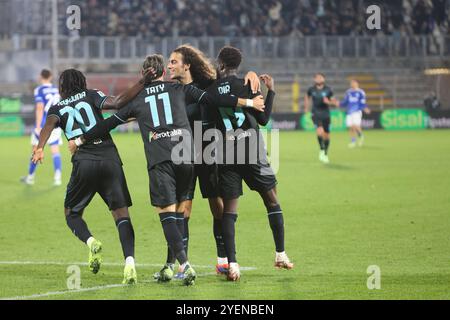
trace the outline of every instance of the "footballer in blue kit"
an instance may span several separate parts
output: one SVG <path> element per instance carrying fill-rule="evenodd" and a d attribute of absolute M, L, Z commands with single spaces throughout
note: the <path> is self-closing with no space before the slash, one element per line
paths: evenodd
<path fill-rule="evenodd" d="M 341 108 L 346 108 L 346 125 L 350 131 L 351 141 L 349 145 L 350 148 L 353 148 L 357 145 L 362 146 L 364 139 L 362 132 L 361 124 L 362 120 L 362 115 L 363 111 L 366 113 L 370 113 L 366 103 L 366 95 L 364 91 L 359 88 L 359 84 L 357 80 L 353 79 L 350 82 L 350 89 L 347 90 L 344 98 L 339 104 Z"/>
<path fill-rule="evenodd" d="M 34 96 L 36 111 L 35 128 L 31 134 L 31 144 L 34 151 L 39 141 L 40 133 L 45 124 L 47 113 L 51 106 L 59 102 L 60 98 L 58 88 L 52 84 L 52 75 L 50 71 L 46 69 L 43 69 L 40 74 L 40 85 L 34 89 Z M 54 169 L 54 186 L 61 186 L 61 176 L 62 164 L 59 146 L 62 145 L 61 130 L 60 128 L 55 128 L 52 132 L 48 141 L 52 154 Z M 21 178 L 21 181 L 28 185 L 33 185 L 35 181 L 35 175 L 37 164 L 30 161 L 29 166 L 28 175 Z"/>

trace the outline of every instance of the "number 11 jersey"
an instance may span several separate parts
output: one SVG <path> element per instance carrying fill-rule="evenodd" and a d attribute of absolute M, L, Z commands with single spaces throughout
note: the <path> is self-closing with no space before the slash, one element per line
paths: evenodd
<path fill-rule="evenodd" d="M 136 118 L 138 123 L 143 141 L 149 170 L 155 165 L 167 161 L 172 161 L 172 150 L 181 142 L 180 149 L 188 153 L 183 155 L 184 163 L 191 163 L 193 160 L 193 138 L 186 110 L 187 105 L 199 102 L 206 93 L 205 92 L 190 85 L 184 85 L 176 83 L 156 81 L 146 87 L 127 105 L 118 111 L 114 116 L 123 122 L 130 118 Z"/>

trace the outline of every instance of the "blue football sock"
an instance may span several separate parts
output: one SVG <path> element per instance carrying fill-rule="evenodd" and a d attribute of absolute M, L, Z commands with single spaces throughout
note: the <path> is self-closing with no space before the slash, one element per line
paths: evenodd
<path fill-rule="evenodd" d="M 35 171 L 37 167 L 37 164 L 36 164 L 31 161 L 30 162 L 28 174 L 31 175 L 29 176 L 34 175 Z"/>
<path fill-rule="evenodd" d="M 57 154 L 53 154 L 53 158 L 54 170 L 56 173 L 57 171 L 61 172 L 62 165 L 61 156 L 59 153 L 55 153 Z"/>

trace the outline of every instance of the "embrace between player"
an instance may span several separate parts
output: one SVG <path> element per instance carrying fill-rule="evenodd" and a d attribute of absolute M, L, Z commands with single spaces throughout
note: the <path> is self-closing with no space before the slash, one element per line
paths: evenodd
<path fill-rule="evenodd" d="M 193 104 L 201 105 L 209 109 L 224 110 L 233 110 L 228 115 L 236 115 L 236 106 L 252 106 L 262 111 L 263 101 L 259 95 L 250 100 L 248 96 L 244 99 L 231 95 L 220 95 L 211 90 L 207 93 L 192 86 L 186 86 L 163 81 L 164 69 L 162 56 L 154 55 L 147 58 L 143 66 L 143 71 L 151 68 L 157 76 L 155 81 L 143 80 L 115 99 L 111 107 L 122 107 L 117 114 L 106 120 L 101 119 L 101 109 L 109 98 L 99 100 L 95 95 L 88 100 L 81 100 L 92 94 L 84 85 L 78 86 L 72 81 L 71 91 L 66 89 L 63 99 L 48 116 L 54 120 L 47 123 L 33 158 L 34 163 L 43 159 L 43 148 L 51 130 L 58 125 L 62 126 L 68 139 L 75 139 L 80 147 L 73 157 L 74 167 L 66 199 L 65 208 L 68 224 L 77 236 L 89 245 L 93 271 L 97 270 L 101 262 L 101 244 L 91 236 L 81 216 L 84 208 L 89 202 L 95 192 L 102 194 L 102 177 L 98 175 L 99 170 L 92 171 L 91 175 L 97 183 L 88 186 L 89 180 L 86 176 L 90 167 L 96 165 L 88 162 L 105 160 L 101 157 L 92 159 L 89 152 L 96 153 L 110 141 L 111 147 L 117 155 L 116 159 L 107 159 L 121 163 L 108 131 L 130 118 L 136 118 L 139 124 L 146 152 L 150 185 L 150 194 L 152 205 L 156 207 L 170 251 L 168 259 L 174 257 L 179 261 L 183 275 L 183 282 L 187 285 L 194 283 L 196 275 L 188 260 L 185 246 L 183 240 L 186 213 L 190 213 L 194 176 L 194 167 L 192 163 L 174 164 L 171 158 L 171 151 L 177 143 L 165 138 L 154 138 L 163 133 L 172 132 L 176 129 L 187 134 L 192 140 L 192 133 L 188 117 L 187 106 Z M 121 165 L 113 170 L 121 172 L 115 182 L 124 200 L 119 204 L 110 204 L 107 196 L 102 196 L 115 215 L 117 210 L 127 212 L 119 215 L 117 220 L 128 219 L 128 243 L 132 242 L 133 255 L 124 254 L 130 263 L 126 263 L 124 274 L 124 283 L 133 283 L 137 279 L 134 263 L 134 235 L 127 209 L 131 204 Z M 283 238 L 277 245 L 278 257 L 284 258 L 282 267 L 292 267 L 285 254 L 279 250 L 284 244 L 284 232 L 279 231 L 283 224 L 281 210 L 268 212 L 278 219 L 278 227 L 273 228 L 275 240 Z M 222 232 L 229 237 L 224 236 L 224 244 L 228 259 L 233 264 L 234 225 L 229 228 L 222 227 Z M 274 176 L 269 190 L 257 190 L 262 193 L 271 191 L 272 197 L 266 198 L 261 194 L 265 202 L 273 208 L 279 208 L 274 191 Z M 80 199 L 78 194 L 70 197 L 70 187 L 78 182 L 82 188 L 77 193 L 89 192 Z M 229 278 L 236 281 L 239 277 L 239 271 L 230 267 Z M 68 85 L 67 74 L 62 73 L 59 86 Z M 222 75 L 235 76 L 231 73 L 225 74 L 226 65 L 222 64 Z M 230 203 L 236 207 L 238 192 Z M 70 74 L 75 73 L 81 78 L 75 70 L 66 70 Z M 88 155 L 85 160 L 77 154 Z M 240 174 L 239 169 L 235 168 L 236 177 Z M 231 220 L 235 222 L 235 211 L 229 215 L 234 215 Z M 266 84 L 271 77 L 263 77 Z M 194 159 L 193 151 L 189 158 Z M 250 110 L 244 115 L 251 115 Z M 110 173 L 112 177 L 118 175 Z M 119 234 L 121 230 L 118 222 Z M 82 140 L 86 143 L 81 145 Z"/>

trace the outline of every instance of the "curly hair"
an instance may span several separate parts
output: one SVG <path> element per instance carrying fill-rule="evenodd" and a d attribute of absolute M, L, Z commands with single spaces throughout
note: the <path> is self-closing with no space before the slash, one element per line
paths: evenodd
<path fill-rule="evenodd" d="M 75 94 L 85 91 L 87 87 L 86 83 L 86 79 L 82 72 L 75 69 L 65 69 L 61 74 L 59 78 L 59 90 L 61 98 L 65 99 Z"/>
<path fill-rule="evenodd" d="M 173 51 L 182 55 L 184 64 L 190 64 L 190 72 L 194 82 L 201 88 L 203 89 L 209 86 L 216 78 L 216 71 L 214 67 L 205 54 L 198 49 L 188 44 L 185 44 L 180 46 Z"/>
<path fill-rule="evenodd" d="M 238 69 L 242 61 L 242 55 L 241 51 L 237 48 L 230 46 L 224 46 L 220 51 L 218 55 L 218 61 L 219 61 L 224 64 L 225 68 L 230 69 Z"/>

